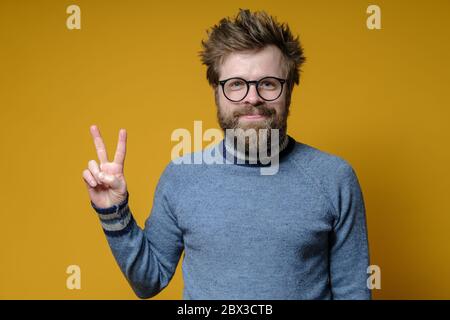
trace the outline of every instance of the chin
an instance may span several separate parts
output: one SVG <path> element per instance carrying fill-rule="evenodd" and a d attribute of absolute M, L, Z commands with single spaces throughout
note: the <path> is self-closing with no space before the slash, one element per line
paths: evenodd
<path fill-rule="evenodd" d="M 259 120 L 239 120 L 237 128 L 244 129 L 256 129 L 254 130 L 263 129 L 270 129 L 270 125 L 268 123 L 267 119 L 261 119 Z"/>

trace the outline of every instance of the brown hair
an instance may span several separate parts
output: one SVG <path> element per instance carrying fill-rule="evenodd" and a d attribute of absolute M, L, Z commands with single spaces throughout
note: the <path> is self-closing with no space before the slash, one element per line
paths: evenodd
<path fill-rule="evenodd" d="M 207 81 L 214 87 L 218 86 L 219 76 L 219 66 L 225 56 L 229 53 L 237 51 L 260 49 L 268 45 L 274 45 L 280 49 L 284 57 L 287 76 L 288 91 L 290 92 L 295 84 L 299 84 L 300 76 L 300 68 L 306 59 L 303 54 L 303 50 L 299 41 L 298 36 L 294 38 L 287 24 L 279 24 L 275 18 L 262 11 L 251 12 L 247 9 L 239 9 L 238 13 L 234 19 L 224 18 L 217 24 L 207 31 L 208 39 L 202 42 L 203 49 L 200 53 L 202 63 L 207 66 Z"/>

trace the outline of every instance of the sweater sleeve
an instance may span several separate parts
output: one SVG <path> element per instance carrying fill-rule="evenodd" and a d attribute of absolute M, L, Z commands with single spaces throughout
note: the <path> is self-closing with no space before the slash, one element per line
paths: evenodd
<path fill-rule="evenodd" d="M 91 202 L 92 206 L 98 215 L 111 250 L 120 268 L 136 295 L 143 299 L 153 297 L 166 287 L 174 274 L 183 249 L 182 232 L 178 226 L 169 204 L 166 193 L 168 178 L 166 168 L 159 180 L 155 191 L 151 213 L 145 223 L 145 228 L 141 229 L 135 221 L 128 205 L 128 196 L 121 204 L 105 209 L 98 208 Z"/>
<path fill-rule="evenodd" d="M 330 261 L 330 282 L 333 299 L 343 299 L 366 300 L 371 299 L 371 292 L 367 285 L 367 269 L 369 265 L 369 253 L 365 209 L 363 197 L 357 177 L 352 167 L 347 163 L 338 172 L 338 178 L 333 198 L 334 208 L 337 214 L 330 239 L 330 249 L 329 253 Z"/>

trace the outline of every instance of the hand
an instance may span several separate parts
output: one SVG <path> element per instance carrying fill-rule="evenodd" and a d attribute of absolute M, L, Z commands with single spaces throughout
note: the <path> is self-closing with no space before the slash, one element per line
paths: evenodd
<path fill-rule="evenodd" d="M 113 162 L 109 162 L 105 146 L 99 130 L 95 124 L 90 127 L 91 136 L 92 135 L 100 165 L 94 160 L 88 161 L 88 168 L 84 170 L 82 175 L 87 187 L 90 198 L 94 205 L 100 208 L 107 208 L 120 203 L 126 199 L 127 193 L 127 187 L 123 171 L 124 163 L 126 152 L 126 146 L 127 134 L 125 129 L 120 129 L 118 142 Z"/>

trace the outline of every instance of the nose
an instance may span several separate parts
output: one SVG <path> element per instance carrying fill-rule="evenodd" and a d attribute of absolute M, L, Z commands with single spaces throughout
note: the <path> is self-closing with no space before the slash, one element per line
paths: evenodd
<path fill-rule="evenodd" d="M 256 88 L 256 84 L 253 84 L 253 83 L 249 85 L 249 90 L 246 97 L 245 97 L 243 102 L 246 103 L 253 105 L 258 105 L 262 103 L 263 101 L 260 96 L 259 96 Z"/>

